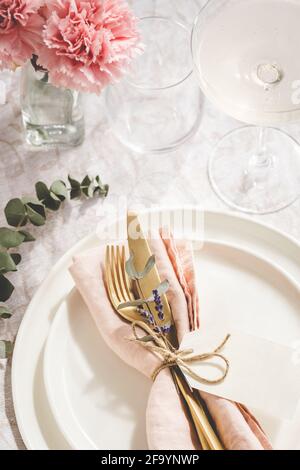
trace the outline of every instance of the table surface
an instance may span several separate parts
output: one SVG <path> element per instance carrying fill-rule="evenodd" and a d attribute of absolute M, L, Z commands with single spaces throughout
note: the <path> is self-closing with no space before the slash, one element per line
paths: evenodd
<path fill-rule="evenodd" d="M 0 72 L 0 202 L 3 210 L 7 201 L 14 197 L 33 194 L 35 184 L 39 179 L 49 183 L 58 178 L 66 179 L 68 174 L 80 178 L 86 174 L 94 175 L 99 174 L 110 186 L 110 194 L 105 204 L 118 204 L 120 196 L 126 197 L 129 206 L 177 205 L 192 204 L 209 209 L 228 210 L 212 191 L 207 178 L 207 160 L 216 142 L 227 132 L 242 124 L 224 115 L 206 101 L 204 105 L 202 121 L 198 132 L 190 141 L 176 151 L 162 155 L 137 155 L 120 144 L 109 126 L 103 96 L 86 96 L 86 139 L 81 147 L 67 150 L 33 151 L 27 148 L 23 139 L 19 101 L 19 73 Z M 19 272 L 12 275 L 16 290 L 9 303 L 14 313 L 10 320 L 0 320 L 0 339 L 14 340 L 24 313 L 38 287 L 56 261 L 81 238 L 95 230 L 102 214 L 103 202 L 94 201 L 66 203 L 58 213 L 50 215 L 46 226 L 32 230 L 37 242 L 20 248 L 23 259 Z M 11 360 L 0 360 L 0 449 L 23 449 L 24 445 L 19 433 L 14 413 L 11 391 Z M 159 0 L 159 6 L 152 0 L 139 0 L 133 2 L 138 14 L 143 15 L 157 13 L 176 17 L 191 24 L 203 0 Z M 279 213 L 256 218 L 300 239 L 300 199 L 294 205 Z M 300 142 L 300 125 L 289 125 L 284 128 Z M 2 209 L 0 216 L 0 226 L 6 224 Z"/>

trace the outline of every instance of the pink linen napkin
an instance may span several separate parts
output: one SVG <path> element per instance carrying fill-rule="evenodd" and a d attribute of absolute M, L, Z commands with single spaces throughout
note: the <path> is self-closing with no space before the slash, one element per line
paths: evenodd
<path fill-rule="evenodd" d="M 152 353 L 136 343 L 127 340 L 132 336 L 132 327 L 117 315 L 111 305 L 106 292 L 104 263 L 105 255 L 105 247 L 101 246 L 75 258 L 70 270 L 76 285 L 84 300 L 105 342 L 122 360 L 150 378 L 154 371 L 160 363 L 159 359 Z M 179 340 L 180 341 L 185 333 L 199 327 L 199 304 L 196 287 L 191 244 L 184 242 L 176 242 L 171 238 L 167 240 L 157 239 L 151 241 L 151 247 L 156 256 L 156 262 L 162 279 L 168 279 L 171 287 L 167 294 L 172 310 Z M 169 370 L 165 369 L 160 373 L 152 387 L 147 408 L 147 432 L 149 448 L 153 450 L 193 450 L 201 448 L 193 427 L 188 418 L 185 408 L 178 395 Z M 247 409 L 241 405 L 204 393 L 202 396 L 216 425 L 220 437 L 227 450 L 257 450 L 270 449 L 271 447 L 259 424 Z"/>

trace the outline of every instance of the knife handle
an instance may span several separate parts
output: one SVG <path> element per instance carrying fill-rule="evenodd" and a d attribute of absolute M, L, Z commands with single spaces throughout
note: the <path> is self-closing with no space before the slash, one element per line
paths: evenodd
<path fill-rule="evenodd" d="M 173 377 L 176 382 L 177 387 L 180 391 L 184 399 L 192 417 L 196 430 L 199 439 L 203 450 L 225 450 L 222 444 L 211 425 L 203 407 L 199 400 L 197 400 L 190 388 L 187 385 L 184 379 L 175 371 L 174 372 Z"/>

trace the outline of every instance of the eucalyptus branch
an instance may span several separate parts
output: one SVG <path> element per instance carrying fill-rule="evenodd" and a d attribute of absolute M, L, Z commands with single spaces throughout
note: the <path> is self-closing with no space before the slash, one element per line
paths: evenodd
<path fill-rule="evenodd" d="M 10 227 L 0 227 L 0 319 L 6 319 L 10 318 L 12 314 L 9 308 L 4 304 L 11 296 L 14 290 L 13 283 L 5 276 L 9 273 L 17 271 L 22 258 L 19 253 L 11 252 L 22 245 L 23 243 L 34 242 L 35 238 L 27 229 L 28 225 L 41 226 L 45 225 L 47 216 L 47 211 L 58 211 L 64 201 L 68 198 L 72 200 L 83 197 L 89 199 L 96 197 L 106 197 L 109 189 L 108 185 L 103 185 L 98 175 L 92 180 L 88 175 L 80 182 L 68 176 L 68 186 L 63 180 L 57 180 L 49 188 L 45 183 L 41 182 L 36 183 L 35 187 L 36 197 L 29 197 L 16 198 L 9 201 L 4 210 L 7 222 Z M 0 358 L 7 357 L 11 352 L 11 343 L 0 339 Z"/>

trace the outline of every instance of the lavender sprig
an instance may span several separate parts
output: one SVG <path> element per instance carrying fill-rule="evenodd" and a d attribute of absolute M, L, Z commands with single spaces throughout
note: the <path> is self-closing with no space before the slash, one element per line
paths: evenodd
<path fill-rule="evenodd" d="M 155 324 L 155 320 L 153 314 L 149 311 L 146 310 L 141 307 L 139 307 L 138 310 L 141 316 L 152 326 L 156 325 Z"/>
<path fill-rule="evenodd" d="M 169 333 L 171 329 L 171 325 L 170 324 L 161 326 L 158 326 L 155 321 L 155 319 L 153 315 L 150 311 L 145 310 L 143 307 L 139 307 L 138 310 L 141 316 L 146 320 L 149 325 L 153 327 L 154 332 L 164 335 L 170 334 Z M 164 320 L 164 316 L 162 300 L 156 288 L 152 293 L 153 293 L 155 305 L 155 308 L 158 313 L 158 318 L 162 321 Z"/>
<path fill-rule="evenodd" d="M 154 330 L 156 333 L 161 333 L 159 334 L 165 335 L 169 334 L 171 330 L 171 326 L 170 324 L 168 325 L 164 325 L 160 327 L 158 326 L 155 327 Z"/>
<path fill-rule="evenodd" d="M 157 289 L 156 289 L 152 291 L 154 298 L 155 305 L 155 309 L 158 313 L 158 317 L 162 322 L 164 319 L 164 317 L 163 306 L 161 298 Z"/>

